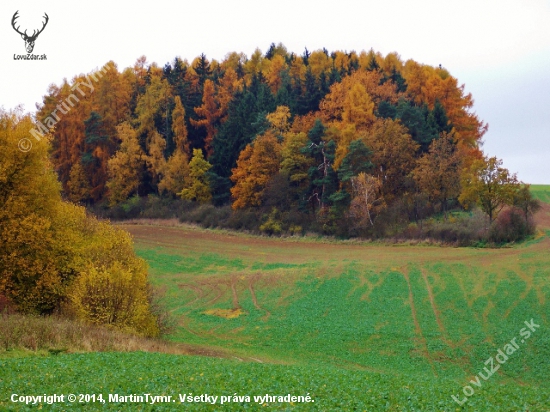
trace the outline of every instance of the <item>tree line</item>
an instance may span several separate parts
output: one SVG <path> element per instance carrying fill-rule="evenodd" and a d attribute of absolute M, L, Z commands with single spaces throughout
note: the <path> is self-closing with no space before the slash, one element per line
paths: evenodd
<path fill-rule="evenodd" d="M 370 234 L 385 221 L 419 221 L 437 212 L 446 215 L 450 207 L 480 205 L 491 223 L 505 205 L 519 204 L 530 192 L 510 172 L 488 173 L 487 169 L 504 169 L 497 159 L 490 159 L 480 150 L 481 140 L 488 127 L 472 112 L 473 98 L 444 67 L 421 64 L 411 59 L 403 62 L 397 53 L 381 54 L 374 51 L 350 52 L 306 49 L 301 55 L 290 52 L 281 44 L 272 44 L 265 54 L 258 49 L 249 57 L 241 53 L 229 52 L 222 61 L 209 60 L 203 53 L 191 62 L 177 58 L 161 67 L 140 57 L 132 68 L 109 70 L 98 81 L 97 87 L 56 123 L 53 133 L 52 160 L 67 198 L 80 204 L 117 206 L 131 198 L 152 195 L 220 206 L 231 204 L 233 210 L 265 210 L 263 225 L 270 221 L 287 227 L 313 221 L 325 233 L 335 234 L 344 226 L 346 234 Z M 87 81 L 84 74 L 56 86 L 52 84 L 37 113 L 37 120 L 47 122 L 58 105 L 70 96 L 77 84 Z M 484 184 L 496 182 L 501 194 L 489 190 L 490 200 L 483 199 Z M 484 173 L 492 176 L 493 182 L 486 182 Z"/>

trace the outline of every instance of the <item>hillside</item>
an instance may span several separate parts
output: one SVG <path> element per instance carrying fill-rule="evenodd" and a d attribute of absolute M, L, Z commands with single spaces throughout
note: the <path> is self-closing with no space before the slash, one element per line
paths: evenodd
<path fill-rule="evenodd" d="M 442 248 L 431 246 L 394 246 L 297 239 L 270 239 L 182 226 L 136 225 L 122 226 L 133 234 L 138 255 L 148 260 L 153 283 L 166 286 L 170 309 L 180 322 L 170 340 L 231 351 L 233 360 L 143 353 L 123 354 L 76 354 L 36 359 L 4 359 L 0 365 L 6 373 L 0 379 L 0 406 L 14 408 L 5 401 L 8 393 L 92 392 L 100 393 L 173 395 L 179 404 L 178 394 L 250 396 L 252 402 L 232 401 L 223 405 L 223 410 L 259 409 L 252 396 L 270 394 L 311 396 L 316 402 L 307 404 L 271 403 L 272 410 L 455 410 L 460 407 L 451 397 L 464 400 L 463 386 L 470 385 L 474 391 L 463 407 L 485 410 L 519 410 L 544 411 L 550 408 L 548 379 L 550 338 L 549 323 L 550 282 L 549 225 L 550 204 L 536 215 L 543 232 L 534 239 L 507 249 Z M 480 388 L 470 381 L 486 366 L 485 362 L 516 337 L 519 347 L 488 381 L 481 379 Z M 520 332 L 532 319 L 537 326 L 528 339 Z M 203 404 L 185 405 L 191 410 L 219 409 L 219 398 L 217 408 Z M 121 403 L 110 407 L 119 410 L 135 410 L 135 404 Z M 144 406 L 142 410 L 173 410 L 171 405 Z"/>

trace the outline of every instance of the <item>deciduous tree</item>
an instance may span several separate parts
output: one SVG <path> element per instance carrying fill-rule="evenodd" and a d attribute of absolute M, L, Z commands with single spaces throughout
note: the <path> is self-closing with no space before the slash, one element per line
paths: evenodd
<path fill-rule="evenodd" d="M 502 167 L 502 160 L 492 157 L 489 158 L 485 156 L 482 159 L 474 160 L 469 168 L 464 171 L 461 181 L 462 189 L 459 199 L 464 205 L 475 203 L 488 215 L 490 224 L 494 221 L 504 206 L 513 203 L 514 195 L 517 191 L 518 187 L 518 182 L 515 174 L 511 174 L 506 168 Z"/>
<path fill-rule="evenodd" d="M 418 161 L 416 166 L 412 173 L 417 184 L 420 190 L 427 195 L 432 202 L 439 202 L 446 216 L 447 206 L 447 201 L 451 199 L 457 199 L 460 193 L 461 188 L 460 183 L 460 173 L 462 162 L 462 157 L 456 146 L 454 138 L 451 134 L 442 134 L 440 138 L 433 141 L 430 147 L 429 153 L 424 154 Z"/>
<path fill-rule="evenodd" d="M 290 127 L 289 120 L 291 116 L 291 113 L 289 108 L 285 106 L 278 106 L 275 112 L 271 113 L 266 116 L 267 121 L 271 124 L 272 129 L 275 131 L 276 135 L 281 137 L 288 131 Z"/>
<path fill-rule="evenodd" d="M 412 139 L 407 130 L 399 121 L 394 121 L 390 119 L 376 121 L 371 131 L 362 137 L 365 144 L 372 151 L 373 174 L 382 181 L 382 193 L 387 203 L 389 203 L 403 193 L 406 176 L 411 172 L 415 165 L 415 156 L 418 146 Z"/>
<path fill-rule="evenodd" d="M 263 193 L 266 188 L 269 181 L 279 170 L 281 158 L 281 146 L 277 138 L 272 132 L 268 131 L 267 133 L 261 136 L 257 137 L 253 144 L 249 144 L 241 153 L 237 162 L 237 167 L 233 169 L 231 179 L 235 184 L 231 191 L 232 196 L 234 200 L 232 205 L 233 209 L 238 209 L 251 206 L 260 206 Z"/>
<path fill-rule="evenodd" d="M 85 203 L 91 199 L 90 190 L 90 185 L 86 174 L 80 162 L 74 164 L 71 170 L 70 175 L 69 181 L 67 182 L 68 192 L 67 194 L 69 199 L 70 200 L 76 203 Z"/>
<path fill-rule="evenodd" d="M 532 217 L 535 213 L 541 209 L 540 201 L 534 198 L 530 190 L 530 185 L 528 184 L 520 183 L 520 184 L 515 193 L 513 199 L 513 205 L 518 208 L 522 210 L 526 222 L 528 222 L 530 217 Z"/>
<path fill-rule="evenodd" d="M 190 154 L 189 153 L 189 147 L 188 134 L 187 127 L 185 121 L 185 109 L 182 104 L 180 96 L 176 96 L 174 100 L 175 104 L 174 110 L 172 112 L 172 128 L 176 149 L 186 155 Z"/>
<path fill-rule="evenodd" d="M 380 178 L 361 172 L 359 175 L 352 177 L 351 180 L 353 195 L 349 211 L 350 217 L 355 220 L 356 227 L 364 227 L 366 223 L 373 226 L 376 213 L 385 207 L 384 199 L 381 193 L 382 182 Z"/>
<path fill-rule="evenodd" d="M 204 143 L 205 149 L 208 155 L 211 155 L 213 151 L 212 142 L 215 134 L 216 134 L 218 125 L 221 115 L 221 110 L 215 98 L 216 91 L 215 86 L 212 80 L 207 79 L 204 84 L 204 88 L 202 101 L 202 105 L 194 109 L 195 113 L 202 119 L 198 120 L 190 119 L 191 124 L 196 127 L 204 127 L 206 130 L 206 137 Z"/>
<path fill-rule="evenodd" d="M 202 151 L 199 149 L 193 149 L 193 157 L 189 163 L 189 178 L 185 183 L 185 187 L 179 194 L 183 199 L 195 201 L 202 203 L 210 201 L 212 197 L 208 181 L 207 171 L 213 166 L 205 160 Z"/>
<path fill-rule="evenodd" d="M 306 133 L 296 133 L 288 132 L 285 136 L 281 152 L 281 158 L 280 171 L 289 179 L 291 187 L 295 195 L 299 195 L 299 192 L 304 191 L 308 185 L 308 172 L 313 163 L 313 159 L 302 152 L 307 145 L 309 141 Z"/>
<path fill-rule="evenodd" d="M 131 195 L 137 192 L 145 164 L 145 155 L 139 144 L 135 130 L 127 123 L 123 123 L 117 127 L 118 136 L 121 141 L 120 148 L 115 155 L 108 163 L 110 179 L 107 184 L 109 191 L 109 197 L 111 206 L 125 200 Z"/>

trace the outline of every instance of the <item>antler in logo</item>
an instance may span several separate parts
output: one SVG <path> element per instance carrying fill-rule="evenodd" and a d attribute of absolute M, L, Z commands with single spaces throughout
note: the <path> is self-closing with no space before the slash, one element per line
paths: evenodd
<path fill-rule="evenodd" d="M 27 35 L 27 31 L 23 32 L 19 31 L 19 26 L 16 28 L 15 26 L 16 20 L 19 16 L 18 15 L 18 11 L 16 11 L 12 18 L 12 26 L 17 33 L 19 33 L 24 40 L 27 53 L 32 53 L 34 47 L 35 41 L 39 34 L 43 31 L 47 24 L 49 20 L 48 16 L 45 12 L 45 22 L 43 22 L 43 26 L 38 32 L 34 30 L 32 35 L 30 36 Z"/>

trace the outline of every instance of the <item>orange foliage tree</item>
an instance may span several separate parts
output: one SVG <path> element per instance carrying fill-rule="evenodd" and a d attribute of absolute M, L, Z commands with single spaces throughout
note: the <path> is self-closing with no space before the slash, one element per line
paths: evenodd
<path fill-rule="evenodd" d="M 217 131 L 216 127 L 222 113 L 218 104 L 216 101 L 215 96 L 216 92 L 214 83 L 209 79 L 207 79 L 204 85 L 204 89 L 202 101 L 202 105 L 194 109 L 197 115 L 203 119 L 198 120 L 190 119 L 192 125 L 196 127 L 204 127 L 206 130 L 206 135 L 204 145 L 208 155 L 211 155 L 213 150 L 212 145 L 213 138 Z"/>
<path fill-rule="evenodd" d="M 237 167 L 232 170 L 231 179 L 235 184 L 231 190 L 233 201 L 232 208 L 237 209 L 252 206 L 260 206 L 263 193 L 272 177 L 278 172 L 281 159 L 281 144 L 271 131 L 267 133 L 259 137 L 251 144 L 247 145 L 241 153 L 237 162 Z"/>

